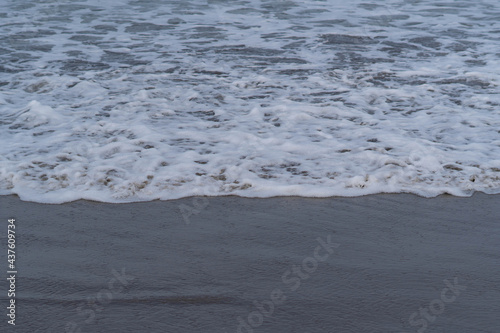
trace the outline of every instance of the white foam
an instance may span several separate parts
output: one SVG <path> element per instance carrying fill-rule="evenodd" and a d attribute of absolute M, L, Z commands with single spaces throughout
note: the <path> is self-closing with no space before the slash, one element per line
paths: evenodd
<path fill-rule="evenodd" d="M 500 194 L 500 99 L 497 89 L 500 76 L 496 48 L 499 12 L 492 0 L 472 4 L 459 2 L 436 5 L 430 1 L 409 2 L 391 1 L 283 1 L 271 2 L 251 0 L 223 4 L 201 1 L 154 3 L 102 2 L 91 0 L 76 3 L 42 2 L 25 9 L 13 3 L 0 8 L 0 35 L 6 38 L 0 49 L 0 139 L 0 194 L 17 194 L 24 200 L 57 203 L 80 199 L 121 202 L 179 198 L 194 195 L 236 195 L 252 197 L 287 195 L 312 196 L 353 196 L 385 192 L 409 192 L 431 197 L 444 193 L 465 196 L 477 191 Z"/>

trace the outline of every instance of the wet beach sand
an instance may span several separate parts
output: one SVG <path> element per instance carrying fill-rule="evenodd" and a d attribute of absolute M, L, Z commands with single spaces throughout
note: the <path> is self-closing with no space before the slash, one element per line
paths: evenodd
<path fill-rule="evenodd" d="M 7 219 L 16 218 L 16 332 L 396 332 L 498 332 L 500 328 L 500 196 L 477 193 L 468 199 L 445 195 L 430 199 L 408 194 L 383 194 L 352 198 L 317 198 L 283 197 L 260 199 L 231 197 L 188 198 L 177 200 L 122 204 L 107 204 L 83 200 L 59 205 L 50 205 L 21 201 L 17 196 L 0 196 L 2 224 L 0 259 L 7 271 Z M 1 287 L 2 316 L 1 331 L 15 331 L 6 322 L 7 282 L 2 278 Z"/>

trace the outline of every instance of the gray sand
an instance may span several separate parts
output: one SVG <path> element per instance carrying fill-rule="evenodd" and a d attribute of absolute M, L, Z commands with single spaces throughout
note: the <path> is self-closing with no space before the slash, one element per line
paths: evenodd
<path fill-rule="evenodd" d="M 58 205 L 48 205 L 24 202 L 13 196 L 0 196 L 2 225 L 0 259 L 6 272 L 6 228 L 8 218 L 17 218 L 17 303 L 16 332 L 353 332 L 492 332 L 500 332 L 500 195 L 477 194 L 470 198 L 446 196 L 430 199 L 403 194 L 359 197 L 318 199 L 298 198 L 247 199 L 235 197 L 189 198 L 174 201 L 125 204 L 120 205 L 81 201 Z M 1 331 L 13 331 L 6 321 L 7 284 L 4 278 L 0 284 L 2 309 Z"/>

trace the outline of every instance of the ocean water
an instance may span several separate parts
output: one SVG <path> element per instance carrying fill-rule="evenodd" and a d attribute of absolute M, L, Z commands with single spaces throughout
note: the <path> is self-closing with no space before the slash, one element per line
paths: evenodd
<path fill-rule="evenodd" d="M 0 1 L 0 195 L 17 194 L 24 200 L 59 203 L 82 198 L 108 202 L 124 202 L 179 198 L 194 195 L 234 195 L 256 197 L 283 195 L 314 196 L 352 196 L 385 192 L 408 192 L 430 197 L 444 193 L 465 196 L 477 191 L 500 194 L 500 6 L 496 0 L 466 1 L 345 1 L 335 0 L 273 1 L 255 0 L 229 1 L 214 0 L 174 1 Z"/>

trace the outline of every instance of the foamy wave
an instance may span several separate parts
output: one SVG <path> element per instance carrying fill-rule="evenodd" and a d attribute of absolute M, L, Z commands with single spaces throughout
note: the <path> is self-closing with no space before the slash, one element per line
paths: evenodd
<path fill-rule="evenodd" d="M 500 101 L 496 30 L 499 12 L 492 1 L 464 5 L 460 2 L 437 6 L 431 1 L 404 3 L 388 1 L 370 5 L 362 1 L 345 4 L 339 1 L 268 2 L 246 1 L 221 5 L 199 1 L 157 4 L 127 3 L 106 5 L 90 0 L 84 4 L 36 3 L 26 7 L 17 2 L 0 9 L 1 60 L 0 97 L 0 194 L 17 194 L 24 200 L 59 203 L 82 198 L 110 202 L 123 202 L 177 198 L 194 195 L 234 195 L 257 197 L 284 195 L 315 196 L 352 196 L 385 192 L 409 192 L 431 197 L 444 193 L 465 196 L 477 191 L 500 194 Z"/>

